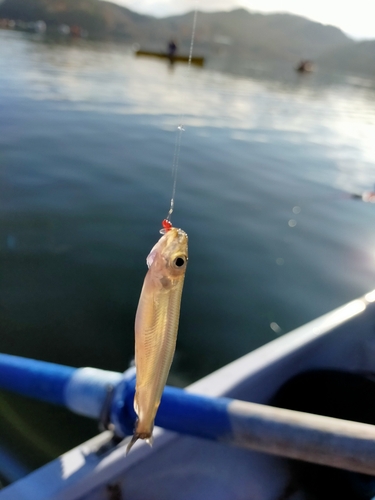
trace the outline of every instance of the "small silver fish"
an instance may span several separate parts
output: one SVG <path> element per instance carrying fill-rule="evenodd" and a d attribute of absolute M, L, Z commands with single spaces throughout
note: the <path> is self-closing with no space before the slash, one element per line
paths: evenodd
<path fill-rule="evenodd" d="M 133 436 L 127 448 L 127 454 L 137 439 L 144 439 L 151 445 L 154 421 L 169 372 L 175 350 L 180 311 L 181 298 L 188 257 L 188 236 L 183 230 L 172 227 L 166 229 L 165 233 L 152 249 L 147 258 L 148 271 L 146 275 L 140 297 L 135 320 L 135 354 L 136 376 L 136 389 L 134 401 L 134 408 L 138 418 Z"/>

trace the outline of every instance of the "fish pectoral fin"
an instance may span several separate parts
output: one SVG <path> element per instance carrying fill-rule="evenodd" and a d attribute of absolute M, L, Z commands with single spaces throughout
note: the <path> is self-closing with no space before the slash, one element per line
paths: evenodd
<path fill-rule="evenodd" d="M 132 438 L 127 446 L 125 455 L 127 455 L 133 446 L 139 438 L 139 435 L 136 432 L 132 437 Z"/>

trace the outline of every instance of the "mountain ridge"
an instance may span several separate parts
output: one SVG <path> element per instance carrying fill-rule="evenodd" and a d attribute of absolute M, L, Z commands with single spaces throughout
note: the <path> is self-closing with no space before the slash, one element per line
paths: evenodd
<path fill-rule="evenodd" d="M 259 61 L 272 60 L 296 64 L 300 59 L 311 59 L 325 66 L 360 71 L 371 70 L 372 58 L 370 52 L 371 42 L 356 42 L 338 28 L 330 25 L 325 25 L 294 14 L 283 13 L 265 14 L 238 8 L 231 11 L 199 12 L 195 38 L 195 52 L 206 57 L 235 57 L 239 59 Z M 47 32 L 55 30 L 62 25 L 80 25 L 91 38 L 118 38 L 130 43 L 136 43 L 148 50 L 164 50 L 169 39 L 177 40 L 180 51 L 189 51 L 193 16 L 193 12 L 161 18 L 137 13 L 119 5 L 106 0 L 3 0 L 0 4 L 0 17 L 28 22 L 43 20 L 47 26 Z M 355 65 L 350 60 L 353 53 L 356 57 Z"/>

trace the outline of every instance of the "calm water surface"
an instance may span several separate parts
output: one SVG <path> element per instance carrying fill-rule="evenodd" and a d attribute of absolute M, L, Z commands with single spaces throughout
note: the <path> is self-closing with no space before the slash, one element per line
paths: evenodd
<path fill-rule="evenodd" d="M 93 366 L 122 372 L 133 357 L 133 326 L 135 310 L 146 269 L 145 258 L 159 236 L 158 229 L 168 210 L 171 191 L 171 170 L 177 126 L 183 113 L 183 132 L 174 224 L 186 230 L 190 239 L 190 258 L 183 298 L 178 347 L 169 383 L 185 385 L 285 332 L 375 288 L 375 206 L 350 199 L 350 194 L 372 188 L 375 181 L 375 85 L 365 78 L 322 74 L 298 75 L 289 69 L 241 68 L 242 76 L 216 71 L 212 61 L 205 70 L 180 66 L 171 69 L 162 61 L 135 58 L 127 47 L 78 41 L 70 44 L 49 43 L 17 33 L 0 30 L 0 351 L 75 366 Z M 61 410 L 2 393 L 0 404 L 0 441 L 2 448 L 20 458 L 29 467 L 36 467 L 95 433 L 96 424 Z"/>

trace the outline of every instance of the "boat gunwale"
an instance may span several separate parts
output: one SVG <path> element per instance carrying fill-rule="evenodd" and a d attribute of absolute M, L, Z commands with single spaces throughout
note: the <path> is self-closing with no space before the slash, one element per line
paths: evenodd
<path fill-rule="evenodd" d="M 22 500 L 33 498 L 20 494 L 29 490 L 30 486 L 38 487 L 47 481 L 49 485 L 44 492 L 38 492 L 39 500 L 76 500 L 85 498 L 93 490 L 107 484 L 140 464 L 146 458 L 151 456 L 149 447 L 142 442 L 135 446 L 134 451 L 124 460 L 124 447 L 117 445 L 102 455 L 96 454 L 97 444 L 110 437 L 107 431 L 70 451 L 1 491 L 0 500 L 11 500 L 15 498 Z M 311 347 L 314 342 L 338 331 L 342 327 L 364 314 L 375 315 L 375 290 L 361 298 L 350 302 L 260 347 L 190 385 L 186 390 L 193 393 L 211 396 L 226 396 L 246 380 L 257 378 L 276 365 L 289 359 L 294 354 Z M 153 453 L 184 439 L 197 439 L 156 428 Z M 69 478 L 63 478 L 62 464 L 74 456 L 84 464 Z M 280 458 L 280 465 L 284 459 Z"/>

